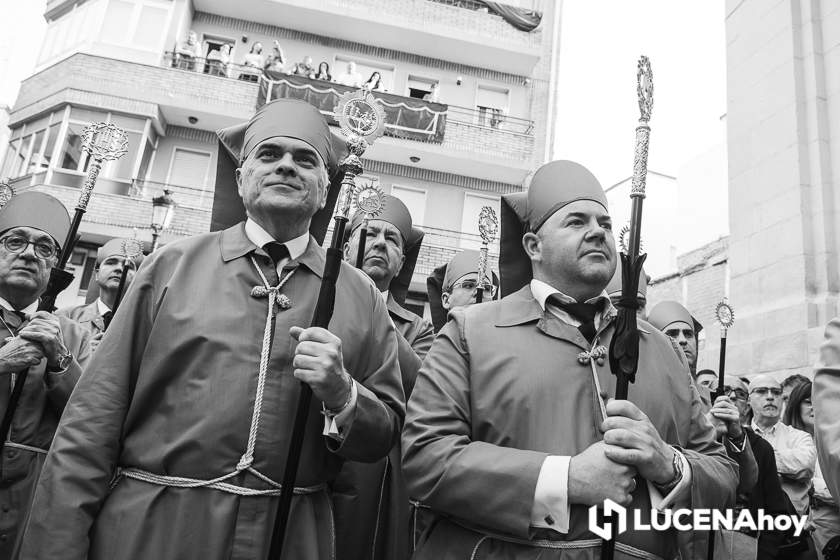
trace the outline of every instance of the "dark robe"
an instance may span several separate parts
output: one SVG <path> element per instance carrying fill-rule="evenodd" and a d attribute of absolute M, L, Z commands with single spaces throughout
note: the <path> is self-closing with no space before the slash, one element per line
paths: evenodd
<path fill-rule="evenodd" d="M 397 444 L 385 459 L 373 464 L 350 462 L 345 463 L 334 487 L 336 518 L 338 560 L 407 560 L 412 550 L 410 524 L 411 511 L 409 499 L 401 469 L 400 448 Z M 398 333 L 398 353 L 403 385 L 408 399 L 423 360 L 435 338 L 432 326 L 428 321 L 405 309 L 389 293 L 387 307 Z"/>
<path fill-rule="evenodd" d="M 23 535 L 23 529 L 32 501 L 35 487 L 62 413 L 75 385 L 90 357 L 90 336 L 85 328 L 68 318 L 59 316 L 62 337 L 67 350 L 73 355 L 73 359 L 65 371 L 46 373 L 46 360 L 29 370 L 24 388 L 11 427 L 9 441 L 4 447 L 0 472 L 0 560 L 17 558 Z M 5 414 L 11 393 L 11 375 L 0 376 L 0 418 Z M 3 319 L 16 332 L 24 325 L 16 315 L 3 309 Z M 6 345 L 5 338 L 10 335 L 5 331 L 0 336 L 0 346 Z"/>
<path fill-rule="evenodd" d="M 206 480 L 236 472 L 249 441 L 268 300 L 251 296 L 252 288 L 263 285 L 250 254 L 267 276 L 276 274 L 266 255 L 248 240 L 242 223 L 231 228 L 172 243 L 155 252 L 139 271 L 66 410 L 44 468 L 24 542 L 25 558 L 95 560 L 249 560 L 266 558 L 278 500 L 275 496 L 245 496 L 210 487 L 178 488 L 115 475 L 116 468 L 133 468 L 155 474 Z M 404 414 L 404 398 L 398 370 L 395 334 L 378 291 L 355 268 L 342 263 L 336 288 L 335 311 L 329 330 L 342 340 L 343 366 L 357 382 L 358 396 L 354 417 L 341 442 L 322 435 L 324 424 L 320 401 L 312 402 L 296 485 L 307 490 L 293 498 L 283 559 L 324 560 L 334 557 L 334 528 L 328 487 L 345 459 L 376 462 L 387 454 L 397 439 Z M 295 271 L 280 291 L 291 300 L 291 308 L 276 311 L 274 335 L 251 467 L 272 480 L 281 482 L 300 386 L 290 367 L 296 343 L 289 334 L 290 327 L 310 325 L 325 261 L 325 251 L 310 237 L 307 251 L 285 269 Z M 224 482 L 251 490 L 271 490 L 272 486 L 247 470 Z"/>
<path fill-rule="evenodd" d="M 409 405 L 403 436 L 403 470 L 411 497 L 429 506 L 439 518 L 420 541 L 413 560 L 458 560 L 471 558 L 564 560 L 599 558 L 600 539 L 588 530 L 588 506 L 571 504 L 569 533 L 563 534 L 530 526 L 536 485 L 543 462 L 548 455 L 574 456 L 600 440 L 601 414 L 590 364 L 579 361 L 579 354 L 591 348 L 578 330 L 542 310 L 527 286 L 501 300 L 453 310 L 422 365 Z M 736 464 L 726 454 L 704 414 L 698 393 L 683 362 L 675 353 L 670 339 L 645 322 L 640 320 L 640 360 L 636 382 L 630 386 L 629 398 L 646 414 L 666 442 L 681 449 L 691 467 L 690 508 L 725 508 L 734 504 L 738 473 Z M 628 558 L 634 549 L 661 559 L 676 556 L 676 532 L 656 533 L 630 530 L 618 537 L 616 558 Z M 634 493 L 631 507 L 639 510 L 643 521 L 648 521 L 651 507 L 647 485 L 642 479 Z M 607 362 L 595 366 L 602 391 L 614 395 L 616 382 Z M 614 329 L 614 314 L 603 323 L 594 343 L 608 348 Z"/>

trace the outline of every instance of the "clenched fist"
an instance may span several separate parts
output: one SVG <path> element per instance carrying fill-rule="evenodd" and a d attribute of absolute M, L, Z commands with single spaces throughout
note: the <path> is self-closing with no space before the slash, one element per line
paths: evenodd
<path fill-rule="evenodd" d="M 290 335 L 299 342 L 296 348 L 292 364 L 294 368 L 294 376 L 311 387 L 314 394 L 329 409 L 340 409 L 349 399 L 352 381 L 349 374 L 344 370 L 341 340 L 326 329 L 315 327 L 305 328 L 291 326 Z"/>
<path fill-rule="evenodd" d="M 613 461 L 606 455 L 606 451 L 610 446 L 601 441 L 593 444 L 579 454 L 572 457 L 569 464 L 568 481 L 568 503 L 588 505 L 602 505 L 605 499 L 610 499 L 622 505 L 629 505 L 632 500 L 632 493 L 636 487 L 635 476 L 638 472 L 634 467 Z"/>

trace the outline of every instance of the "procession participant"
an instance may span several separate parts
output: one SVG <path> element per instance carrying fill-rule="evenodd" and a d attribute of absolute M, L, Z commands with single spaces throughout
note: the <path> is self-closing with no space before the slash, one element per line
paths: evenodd
<path fill-rule="evenodd" d="M 697 372 L 695 379 L 696 383 L 699 387 L 704 387 L 713 393 L 717 389 L 718 381 L 718 374 L 714 370 L 708 369 L 704 369 Z"/>
<path fill-rule="evenodd" d="M 808 492 L 810 488 L 816 461 L 816 451 L 812 437 L 806 432 L 796 429 L 781 422 L 782 390 L 779 382 L 769 375 L 759 375 L 754 377 L 750 386 L 750 405 L 753 411 L 752 430 L 770 443 L 773 447 L 782 487 L 790 499 L 798 514 L 806 513 L 809 501 Z"/>
<path fill-rule="evenodd" d="M 341 263 L 330 330 L 310 327 L 325 263 L 325 251 L 319 246 L 332 212 L 328 173 L 335 170 L 336 158 L 328 125 L 317 109 L 302 101 L 283 99 L 262 106 L 247 124 L 222 130 L 212 226 L 227 228 L 168 244 L 151 255 L 138 276 L 69 403 L 41 477 L 24 543 L 24 557 L 135 560 L 170 558 L 213 560 L 266 558 L 280 487 L 301 381 L 309 384 L 319 405 L 310 412 L 283 558 L 308 560 L 334 558 L 334 531 L 327 488 L 345 459 L 374 461 L 386 455 L 398 437 L 404 410 L 394 331 L 379 292 L 354 268 Z M 269 289 L 281 292 L 273 309 L 267 309 Z"/>
<path fill-rule="evenodd" d="M 409 527 L 410 505 L 400 467 L 400 453 L 397 445 L 386 458 L 372 465 L 346 461 L 333 487 L 336 525 L 336 541 L 339 560 L 357 559 L 361 560 L 376 559 L 398 560 L 409 558 L 411 542 Z M 432 343 L 434 332 L 429 322 L 402 307 L 410 284 L 423 236 L 422 230 L 413 226 L 409 211 L 402 201 L 390 195 L 384 195 L 384 210 L 367 223 L 362 270 L 373 282 L 381 293 L 398 334 L 398 357 L 405 395 L 408 400 L 421 363 Z M 358 211 L 351 221 L 349 238 L 345 246 L 345 258 L 350 262 L 356 262 L 364 214 Z"/>
<path fill-rule="evenodd" d="M 37 310 L 39 296 L 45 292 L 52 267 L 56 264 L 60 248 L 70 228 L 70 217 L 64 205 L 51 195 L 28 190 L 12 198 L 0 213 L 0 320 L 2 331 L 0 342 L 0 418 L 5 415 L 17 373 L 30 367 L 9 434 L 0 434 L 4 442 L 0 467 L 0 559 L 17 558 L 25 521 L 29 511 L 36 483 L 64 407 L 89 357 L 90 336 L 84 328 L 68 318 Z"/>
<path fill-rule="evenodd" d="M 91 351 L 95 350 L 99 344 L 106 327 L 113 317 L 112 311 L 118 295 L 123 268 L 127 266 L 127 272 L 123 294 L 127 290 L 136 272 L 144 257 L 140 254 L 133 258 L 125 256 L 124 243 L 131 240 L 116 238 L 110 240 L 98 249 L 94 279 L 98 290 L 98 298 L 91 302 L 58 310 L 57 315 L 65 316 L 88 328 L 91 335 Z"/>
<path fill-rule="evenodd" d="M 617 305 L 621 298 L 622 290 L 622 267 L 621 258 L 616 258 L 616 270 L 606 289 L 607 294 L 614 305 Z M 642 319 L 646 319 L 647 289 L 651 279 L 643 269 L 640 278 L 645 280 L 639 282 L 637 296 L 637 300 L 639 307 L 637 311 L 637 316 Z"/>
<path fill-rule="evenodd" d="M 439 517 L 421 541 L 414 558 L 444 560 L 474 557 L 561 559 L 573 548 L 578 559 L 598 558 L 601 541 L 588 529 L 588 508 L 609 499 L 637 510 L 641 520 L 648 521 L 651 507 L 666 508 L 679 503 L 696 508 L 722 508 L 733 503 L 738 470 L 715 438 L 714 429 L 705 417 L 685 364 L 668 338 L 640 320 L 639 374 L 631 390 L 632 401 L 602 400 L 616 388 L 605 354 L 613 333 L 616 313 L 604 290 L 614 272 L 616 256 L 606 197 L 596 178 L 578 163 L 557 160 L 543 165 L 534 176 L 527 191 L 502 197 L 500 274 L 503 299 L 453 311 L 423 364 L 409 405 L 403 436 L 403 468 L 412 497 L 429 506 Z M 630 528 L 619 537 L 618 552 L 669 558 L 676 556 L 675 531 L 643 532 Z"/>
<path fill-rule="evenodd" d="M 446 322 L 449 310 L 474 304 L 479 285 L 478 276 L 480 253 L 474 250 L 465 250 L 457 254 L 447 263 L 436 268 L 427 279 L 427 291 L 432 319 L 435 333 L 439 332 Z M 484 293 L 482 302 L 494 300 L 498 297 L 499 280 L 497 274 L 490 269 L 491 278 L 484 278 Z"/>
<path fill-rule="evenodd" d="M 834 499 L 840 503 L 840 318 L 835 318 L 828 323 L 825 330 L 824 340 L 820 347 L 819 359 L 815 371 L 813 386 L 813 401 L 815 418 L 814 427 L 816 446 L 819 456 L 821 471 L 824 476 L 824 481 Z"/>
<path fill-rule="evenodd" d="M 703 327 L 689 312 L 685 307 L 675 301 L 662 301 L 652 308 L 648 318 L 648 322 L 667 335 L 677 343 L 684 352 L 689 364 L 690 373 L 695 376 L 698 357 L 698 345 L 699 335 Z"/>

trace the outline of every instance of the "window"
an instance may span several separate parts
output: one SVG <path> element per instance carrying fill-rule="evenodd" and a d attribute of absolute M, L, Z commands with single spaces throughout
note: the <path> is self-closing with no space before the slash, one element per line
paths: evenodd
<path fill-rule="evenodd" d="M 208 172 L 209 172 L 211 155 L 210 153 L 194 151 L 182 148 L 175 148 L 168 176 L 167 183 L 176 186 L 186 186 L 198 188 L 203 188 L 207 186 Z"/>
<path fill-rule="evenodd" d="M 97 19 L 101 12 L 101 2 L 91 1 L 76 3 L 58 18 L 49 22 L 38 60 L 40 65 L 56 57 L 70 52 L 84 42 L 92 40 L 97 32 Z M 117 34 L 123 22 L 117 21 Z"/>
<path fill-rule="evenodd" d="M 462 216 L 461 232 L 468 234 L 462 237 L 460 246 L 464 249 L 479 249 L 481 246 L 478 227 L 478 220 L 481 210 L 485 206 L 490 206 L 495 212 L 498 220 L 500 215 L 500 198 L 466 192 L 464 200 L 464 206 Z"/>
<path fill-rule="evenodd" d="M 509 90 L 490 86 L 483 86 L 479 85 L 477 89 L 476 106 L 478 111 L 477 124 L 494 128 L 499 128 L 504 119 L 504 115 L 508 112 L 509 104 Z"/>
<path fill-rule="evenodd" d="M 438 84 L 438 80 L 424 78 L 413 76 L 409 76 L 407 86 L 407 95 L 412 98 L 423 99 L 427 94 L 431 93 L 432 86 Z"/>
<path fill-rule="evenodd" d="M 13 132 L 3 171 L 3 177 L 14 178 L 36 172 L 49 166 L 60 129 L 61 124 L 62 112 L 60 111 L 26 124 Z"/>
<path fill-rule="evenodd" d="M 149 51 L 159 51 L 167 35 L 161 31 L 166 29 L 170 15 L 172 2 L 168 2 L 161 0 L 109 0 L 100 33 L 100 39 L 104 42 Z"/>
<path fill-rule="evenodd" d="M 394 185 L 391 190 L 391 195 L 401 200 L 407 207 L 412 218 L 412 221 L 415 226 L 419 226 L 423 225 L 425 218 L 426 196 L 426 191 L 422 189 L 413 188 Z"/>

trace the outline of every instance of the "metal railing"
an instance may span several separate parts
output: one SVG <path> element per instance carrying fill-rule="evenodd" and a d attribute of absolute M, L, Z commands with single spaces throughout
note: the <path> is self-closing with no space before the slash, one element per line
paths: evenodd
<path fill-rule="evenodd" d="M 206 188 L 186 186 L 154 181 L 135 179 L 132 183 L 129 196 L 145 200 L 150 200 L 155 197 L 162 195 L 165 189 L 170 192 L 178 205 L 208 211 L 212 209 L 214 194 L 213 188 Z"/>

